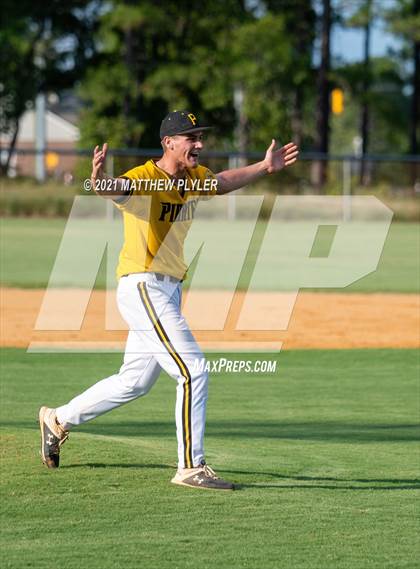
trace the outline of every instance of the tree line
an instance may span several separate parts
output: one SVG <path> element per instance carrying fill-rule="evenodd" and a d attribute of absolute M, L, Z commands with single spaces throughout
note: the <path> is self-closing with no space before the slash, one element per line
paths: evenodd
<path fill-rule="evenodd" d="M 81 145 L 86 148 L 106 139 L 113 147 L 157 147 L 160 119 L 171 109 L 189 108 L 216 128 L 209 141 L 216 149 L 263 150 L 274 135 L 282 142 L 293 138 L 303 150 L 324 153 L 334 151 L 351 152 L 355 135 L 361 139 L 361 153 L 418 153 L 419 135 L 419 60 L 420 30 L 419 0 L 215 0 L 199 3 L 188 0 L 79 0 L 19 1 L 3 0 L 4 14 L 0 26 L 0 131 L 11 133 L 11 144 L 2 152 L 1 167 L 4 175 L 18 133 L 20 117 L 38 93 L 75 89 L 82 101 L 80 115 Z M 333 57 L 331 50 L 331 31 L 352 28 L 362 30 L 363 56 L 360 61 Z M 399 48 L 378 58 L 371 55 L 372 27 L 379 24 L 399 39 Z M 333 115 L 331 109 L 331 95 L 334 90 L 342 92 L 344 112 Z M 314 178 L 320 186 L 325 180 L 324 164 L 320 161 Z"/>

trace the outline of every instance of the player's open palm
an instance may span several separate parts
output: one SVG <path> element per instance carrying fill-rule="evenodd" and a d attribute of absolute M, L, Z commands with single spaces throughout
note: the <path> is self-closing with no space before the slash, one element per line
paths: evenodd
<path fill-rule="evenodd" d="M 108 148 L 107 143 L 104 143 L 102 147 L 96 146 L 94 150 L 93 158 L 92 163 L 92 170 L 91 179 L 94 180 L 98 179 L 102 179 L 104 175 L 104 171 L 106 156 Z"/>
<path fill-rule="evenodd" d="M 267 166 L 267 170 L 269 174 L 279 171 L 282 169 L 295 163 L 297 159 L 299 152 L 297 145 L 295 143 L 291 142 L 276 150 L 275 148 L 276 142 L 274 138 L 266 152 L 265 159 Z"/>

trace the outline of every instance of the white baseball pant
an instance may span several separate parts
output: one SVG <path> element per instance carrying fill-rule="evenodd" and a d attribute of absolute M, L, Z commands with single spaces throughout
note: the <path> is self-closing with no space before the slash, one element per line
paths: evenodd
<path fill-rule="evenodd" d="M 120 278 L 117 293 L 117 301 L 120 312 L 130 328 L 127 340 L 123 364 L 118 373 L 100 381 L 57 410 L 57 419 L 66 430 L 86 422 L 123 404 L 147 394 L 163 369 L 178 382 L 175 414 L 178 445 L 178 468 L 191 468 L 199 465 L 204 458 L 204 438 L 206 407 L 208 388 L 208 375 L 205 369 L 202 353 L 181 313 L 181 282 L 173 282 L 166 276 L 161 281 L 155 273 L 137 273 Z"/>

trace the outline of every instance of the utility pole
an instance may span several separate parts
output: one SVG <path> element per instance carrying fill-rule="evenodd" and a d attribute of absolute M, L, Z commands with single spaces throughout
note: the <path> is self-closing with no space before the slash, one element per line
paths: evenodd
<path fill-rule="evenodd" d="M 368 153 L 369 139 L 369 93 L 371 80 L 370 75 L 370 46 L 371 24 L 371 14 L 372 0 L 366 0 L 366 6 L 364 28 L 364 50 L 363 73 L 363 96 L 360 120 L 360 134 L 362 141 L 362 159 L 360 165 L 360 184 L 365 186 L 368 182 L 368 176 L 366 170 L 366 164 L 364 160 L 365 155 Z"/>
<path fill-rule="evenodd" d="M 329 143 L 330 91 L 330 84 L 329 80 L 330 66 L 330 44 L 331 22 L 331 5 L 330 0 L 323 0 L 323 11 L 321 19 L 321 60 L 318 73 L 317 84 L 318 98 L 316 110 L 316 151 L 325 154 L 329 152 Z M 324 160 L 313 162 L 313 181 L 318 190 L 323 186 L 327 178 L 327 169 L 328 163 Z"/>
<path fill-rule="evenodd" d="M 44 182 L 46 177 L 45 174 L 45 159 L 46 137 L 46 120 L 45 116 L 46 98 L 44 93 L 39 93 L 36 98 L 35 103 L 35 148 L 36 152 L 35 163 L 35 177 L 38 182 Z"/>
<path fill-rule="evenodd" d="M 234 132 L 234 141 L 235 149 L 240 155 L 230 157 L 229 162 L 229 168 L 238 168 L 246 165 L 246 161 L 245 154 L 247 146 L 247 141 L 246 128 L 247 120 L 244 111 L 244 90 L 242 85 L 236 84 L 234 87 L 233 100 L 236 117 L 236 122 Z M 236 217 L 236 193 L 232 192 L 228 197 L 228 219 L 233 221 Z"/>

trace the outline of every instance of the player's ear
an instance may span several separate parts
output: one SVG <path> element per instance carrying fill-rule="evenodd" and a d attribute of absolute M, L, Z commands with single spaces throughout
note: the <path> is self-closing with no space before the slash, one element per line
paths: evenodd
<path fill-rule="evenodd" d="M 163 143 L 164 149 L 167 150 L 169 149 L 173 151 L 174 147 L 171 137 L 167 136 L 165 136 L 162 141 Z"/>

